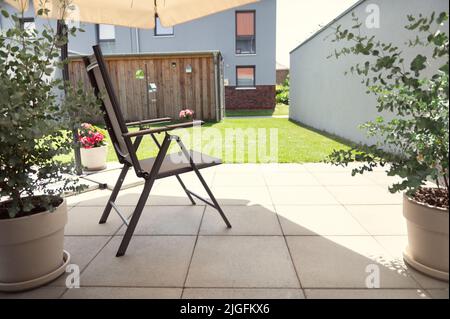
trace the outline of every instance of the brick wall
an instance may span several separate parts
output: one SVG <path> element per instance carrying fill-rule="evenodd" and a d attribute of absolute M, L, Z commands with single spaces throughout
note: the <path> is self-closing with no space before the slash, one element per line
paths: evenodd
<path fill-rule="evenodd" d="M 289 70 L 277 70 L 276 73 L 276 81 L 277 85 L 282 85 L 287 78 L 287 77 L 289 74 Z"/>
<path fill-rule="evenodd" d="M 269 85 L 267 86 L 257 86 L 256 89 L 236 89 L 236 87 L 230 86 L 225 87 L 225 107 L 230 110 L 235 109 L 275 109 L 275 103 L 276 87 L 273 85 Z"/>

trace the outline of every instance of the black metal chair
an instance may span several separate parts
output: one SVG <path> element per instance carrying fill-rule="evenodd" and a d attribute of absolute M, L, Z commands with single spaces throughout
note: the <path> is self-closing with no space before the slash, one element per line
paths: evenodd
<path fill-rule="evenodd" d="M 221 160 L 187 149 L 178 136 L 169 134 L 173 130 L 205 124 L 201 121 L 194 121 L 185 123 L 170 125 L 171 118 L 154 119 L 130 123 L 125 123 L 117 98 L 114 91 L 100 47 L 98 45 L 93 47 L 94 55 L 90 57 L 85 57 L 84 61 L 89 78 L 96 95 L 100 100 L 106 126 L 119 161 L 124 165 L 100 220 L 100 224 L 106 223 L 112 208 L 116 211 L 127 227 L 126 231 L 116 256 L 123 256 L 125 253 L 154 184 L 155 180 L 168 177 L 175 176 L 192 204 L 195 205 L 194 197 L 214 208 L 220 213 L 227 227 L 231 229 L 231 225 L 205 181 L 199 170 L 221 164 Z M 128 171 L 132 166 L 137 176 L 145 180 L 144 188 L 129 222 L 115 204 L 118 195 Z M 208 194 L 210 201 L 187 189 L 179 175 L 192 171 L 195 173 Z M 138 160 L 137 152 L 143 137 L 149 135 L 159 149 L 157 156 L 153 158 Z M 168 154 L 169 146 L 175 140 L 181 149 L 176 158 L 184 157 L 184 161 L 175 161 L 173 155 Z M 165 134 L 161 144 L 157 139 L 155 134 Z M 129 132 L 128 127 L 139 127 L 138 131 Z M 160 124 L 161 126 L 150 128 L 144 127 L 153 124 Z"/>

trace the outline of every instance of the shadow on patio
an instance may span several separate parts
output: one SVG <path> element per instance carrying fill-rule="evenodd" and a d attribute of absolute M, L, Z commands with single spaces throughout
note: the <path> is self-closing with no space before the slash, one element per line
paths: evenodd
<path fill-rule="evenodd" d="M 115 254 L 124 231 L 120 218 L 113 212 L 107 224 L 98 226 L 98 221 L 109 195 L 108 190 L 90 192 L 68 198 L 69 222 L 66 228 L 66 248 L 72 255 L 71 263 L 79 266 L 81 273 L 81 289 L 67 289 L 64 276 L 45 287 L 29 292 L 0 296 L 10 298 L 265 298 L 440 298 L 448 296 L 448 284 L 431 279 L 408 268 L 400 257 L 407 239 L 397 221 L 399 212 L 396 204 L 383 201 L 371 208 L 380 211 L 381 222 L 396 230 L 382 231 L 374 226 L 370 218 L 362 218 L 358 210 L 365 209 L 371 214 L 369 206 L 351 205 L 340 195 L 332 192 L 333 186 L 323 186 L 320 171 L 302 169 L 308 166 L 297 166 L 303 168 L 298 171 L 285 170 L 287 174 L 301 176 L 306 186 L 288 186 L 300 198 L 293 198 L 293 193 L 286 192 L 270 177 L 270 173 L 259 174 L 251 170 L 218 170 L 205 176 L 208 182 L 214 181 L 212 189 L 233 225 L 231 230 L 227 230 L 217 212 L 203 205 L 190 206 L 188 198 L 168 195 L 181 194 L 171 180 L 158 183 L 148 202 L 125 257 L 116 258 Z M 127 215 L 131 215 L 140 192 L 140 186 L 122 191 L 117 203 Z M 368 266 L 372 269 L 379 269 L 380 289 L 367 289 Z M 386 219 L 385 210 L 395 210 L 392 219 Z M 339 179 L 339 172 L 329 172 L 334 175 Z"/>

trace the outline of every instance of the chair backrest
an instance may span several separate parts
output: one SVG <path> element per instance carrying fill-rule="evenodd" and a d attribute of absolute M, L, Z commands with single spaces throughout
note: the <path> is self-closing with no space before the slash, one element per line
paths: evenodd
<path fill-rule="evenodd" d="M 132 165 L 132 155 L 129 154 L 133 151 L 125 140 L 122 134 L 129 132 L 125 122 L 116 96 L 109 75 L 100 47 L 98 45 L 93 47 L 94 55 L 89 57 L 85 57 L 84 61 L 89 78 L 97 97 L 101 102 L 101 106 L 106 126 L 118 158 L 121 163 L 124 164 Z"/>

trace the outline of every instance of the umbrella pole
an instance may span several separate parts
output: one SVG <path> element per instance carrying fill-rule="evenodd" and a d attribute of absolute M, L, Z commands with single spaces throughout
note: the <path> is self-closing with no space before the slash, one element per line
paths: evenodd
<path fill-rule="evenodd" d="M 67 26 L 63 20 L 57 20 L 57 37 L 67 36 L 67 40 L 65 44 L 59 49 L 61 50 L 60 59 L 62 61 L 66 61 L 68 57 L 68 37 Z M 80 147 L 78 141 L 78 131 L 72 127 L 72 133 L 74 145 L 75 165 L 75 171 L 77 175 L 82 175 L 82 169 L 81 160 Z M 64 84 L 64 90 L 66 94 L 66 86 L 69 80 L 69 67 L 67 63 L 64 63 L 62 73 Z"/>

